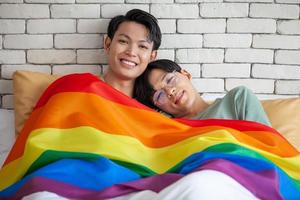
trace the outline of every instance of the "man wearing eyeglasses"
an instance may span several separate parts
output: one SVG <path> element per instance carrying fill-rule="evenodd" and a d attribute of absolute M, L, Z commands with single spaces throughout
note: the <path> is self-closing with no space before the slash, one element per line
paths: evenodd
<path fill-rule="evenodd" d="M 222 99 L 218 99 L 211 105 L 204 101 L 192 84 L 191 81 L 191 75 L 174 62 L 166 59 L 162 59 L 149 63 L 146 70 L 136 81 L 134 96 L 137 100 L 152 108 L 163 111 L 177 118 L 200 119 L 216 118 L 255 121 L 266 125 L 271 126 L 266 114 L 260 102 L 251 90 L 243 86 L 237 87 L 228 92 Z"/>

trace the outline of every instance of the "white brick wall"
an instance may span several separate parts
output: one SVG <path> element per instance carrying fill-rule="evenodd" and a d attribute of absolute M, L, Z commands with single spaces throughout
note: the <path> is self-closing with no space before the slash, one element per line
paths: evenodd
<path fill-rule="evenodd" d="M 300 34 L 300 20 L 279 20 L 278 23 L 278 32 L 281 34 Z"/>
<path fill-rule="evenodd" d="M 151 9 L 151 13 L 155 16 L 159 18 L 198 18 L 199 16 L 199 8 L 197 4 L 167 4 L 163 5 L 159 4 L 152 4 Z"/>
<path fill-rule="evenodd" d="M 244 85 L 250 88 L 262 99 L 296 97 L 300 95 L 300 0 L 0 0 L 0 108 L 13 109 L 12 73 L 17 70 L 29 70 L 50 73 L 68 74 L 75 72 L 90 72 L 96 74 L 102 73 L 107 67 L 107 60 L 103 47 L 103 36 L 106 32 L 109 21 L 115 15 L 122 14 L 133 8 L 138 8 L 151 13 L 157 17 L 163 34 L 162 45 L 158 52 L 158 58 L 165 58 L 177 61 L 182 67 L 190 72 L 193 78 L 193 82 L 198 91 L 203 93 L 206 99 L 220 97 L 233 87 L 240 85 Z"/>
<path fill-rule="evenodd" d="M 226 22 L 225 19 L 197 19 L 195 20 L 178 20 L 178 23 L 177 28 L 179 33 L 225 33 L 226 26 Z"/>
<path fill-rule="evenodd" d="M 252 35 L 250 34 L 204 34 L 204 47 L 212 47 L 221 48 L 219 47 L 228 48 L 249 48 L 251 44 L 252 40 Z"/>
<path fill-rule="evenodd" d="M 50 50 L 28 50 L 27 53 L 27 59 L 28 63 L 37 64 L 56 64 L 75 63 L 76 61 L 76 55 L 75 51 L 71 50 L 56 50 L 52 49 Z"/>
<path fill-rule="evenodd" d="M 275 4 L 251 4 L 250 7 L 250 11 L 249 15 L 250 17 L 261 18 L 270 18 L 289 19 L 295 19 L 299 18 L 299 5 L 293 5 Z"/>
<path fill-rule="evenodd" d="M 273 61 L 273 52 L 272 50 L 262 49 L 227 49 L 225 55 L 225 62 L 229 62 L 250 63 L 272 63 Z"/>
<path fill-rule="evenodd" d="M 0 34 L 4 34 L 19 33 L 24 33 L 25 31 L 25 20 L 21 20 L 5 19 L 0 19 Z"/>
<path fill-rule="evenodd" d="M 33 34 L 37 34 L 42 33 L 40 34 L 46 33 L 44 34 L 51 33 L 75 33 L 76 31 L 76 21 L 72 19 L 44 19 L 40 20 L 38 19 L 34 19 L 32 20 L 28 20 L 27 23 L 27 33 Z"/>
<path fill-rule="evenodd" d="M 55 34 L 54 44 L 55 48 L 101 48 L 103 45 L 103 38 L 98 34 L 57 34 L 56 36 Z"/>
<path fill-rule="evenodd" d="M 202 37 L 201 35 L 189 34 L 164 34 L 162 38 L 161 48 L 201 48 L 202 46 Z"/>
<path fill-rule="evenodd" d="M 207 18 L 208 17 L 215 18 L 224 17 L 222 18 L 231 17 L 247 17 L 248 13 L 248 5 L 250 4 L 242 3 L 202 3 L 204 4 L 200 4 L 200 15 L 203 17 Z"/>
<path fill-rule="evenodd" d="M 23 34 L 25 35 L 8 35 L 4 36 L 4 48 L 11 49 L 40 49 L 47 48 L 45 49 L 52 48 L 53 48 L 53 39 L 52 35 L 29 35 Z"/>
<path fill-rule="evenodd" d="M 233 33 L 275 33 L 276 31 L 276 20 L 272 19 L 260 19 L 244 18 L 240 18 L 238 19 L 228 19 L 227 24 L 227 31 Z"/>
<path fill-rule="evenodd" d="M 193 63 L 219 63 L 223 62 L 224 56 L 224 50 L 222 49 L 180 49 L 176 51 L 176 57 L 178 62 Z"/>

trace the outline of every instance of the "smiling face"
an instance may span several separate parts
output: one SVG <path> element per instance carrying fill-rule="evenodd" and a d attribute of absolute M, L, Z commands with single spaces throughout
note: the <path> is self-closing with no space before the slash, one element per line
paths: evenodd
<path fill-rule="evenodd" d="M 145 69 L 150 61 L 154 60 L 156 56 L 156 51 L 153 51 L 153 42 L 149 40 L 149 32 L 147 28 L 143 25 L 135 22 L 125 21 L 119 25 L 118 30 L 116 31 L 112 40 L 108 36 L 105 40 L 105 45 L 104 47 L 108 57 L 109 68 L 107 72 L 109 76 L 114 77 L 115 80 L 130 80 L 134 81 Z"/>
<path fill-rule="evenodd" d="M 199 94 L 197 92 L 194 88 L 190 80 L 190 74 L 183 70 L 180 72 L 175 72 L 169 73 L 163 70 L 159 69 L 153 69 L 149 74 L 148 80 L 150 84 L 153 88 L 155 92 L 152 98 L 155 105 L 162 110 L 168 113 L 173 115 L 175 117 L 180 117 L 184 116 L 189 113 L 192 109 Z"/>

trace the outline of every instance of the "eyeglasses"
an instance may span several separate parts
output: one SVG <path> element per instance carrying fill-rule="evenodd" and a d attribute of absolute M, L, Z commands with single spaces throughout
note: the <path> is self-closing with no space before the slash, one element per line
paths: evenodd
<path fill-rule="evenodd" d="M 153 96 L 152 99 L 155 105 L 160 105 L 165 104 L 168 100 L 168 94 L 166 92 L 165 88 L 171 88 L 175 86 L 176 86 L 178 78 L 177 74 L 176 76 L 176 71 L 172 71 L 174 72 L 168 73 L 166 74 L 162 81 L 162 83 L 163 87 L 160 89 L 155 91 Z"/>

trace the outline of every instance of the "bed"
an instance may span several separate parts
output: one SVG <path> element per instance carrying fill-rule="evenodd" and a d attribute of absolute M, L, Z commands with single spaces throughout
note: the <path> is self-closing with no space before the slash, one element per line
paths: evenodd
<path fill-rule="evenodd" d="M 299 197 L 299 176 L 300 122 L 299 118 L 300 108 L 300 98 L 269 100 L 261 101 L 274 129 L 251 122 L 238 122 L 234 120 L 205 120 L 201 123 L 187 120 L 178 120 L 174 122 L 117 93 L 104 85 L 96 77 L 89 74 L 71 75 L 59 80 L 59 76 L 27 71 L 17 71 L 14 75 L 15 111 L 0 110 L 1 118 L 6 120 L 0 126 L 1 140 L 0 146 L 1 154 L 1 162 L 3 163 L 15 139 L 15 135 L 21 134 L 20 138 L 8 157 L 0 174 L 2 196 L 10 199 L 24 197 L 35 199 L 49 198 L 102 199 L 106 198 L 125 199 L 196 199 L 200 196 L 204 199 L 216 199 L 235 196 L 241 199 L 285 199 Z M 83 118 L 80 109 L 70 114 L 72 118 L 71 122 L 61 123 L 57 128 L 65 127 L 63 131 L 50 131 L 52 135 L 58 134 L 55 138 L 42 137 L 50 132 L 47 128 L 51 117 L 63 115 L 48 115 L 49 111 L 57 106 L 50 103 L 57 94 L 62 95 L 57 102 L 69 102 L 78 106 L 83 104 L 77 101 L 87 101 L 85 109 L 90 109 L 90 115 L 85 113 Z M 97 127 L 104 133 L 111 131 L 105 127 L 113 127 L 114 136 L 104 134 L 99 138 L 89 127 Z M 24 137 L 26 130 L 37 130 L 36 137 L 29 143 L 25 143 L 30 131 Z M 90 133 L 86 144 L 80 144 L 83 137 L 79 132 Z M 78 81 L 83 83 L 80 91 L 71 84 L 67 86 L 66 82 L 78 83 Z M 99 95 L 106 101 L 101 100 L 101 107 L 97 107 L 100 103 L 95 104 L 95 96 Z M 80 131 L 66 132 L 63 136 L 59 134 L 71 128 L 84 128 Z M 71 172 L 77 174 L 85 168 L 86 176 L 75 176 Z M 119 130 L 115 124 L 123 124 L 125 120 L 131 126 L 125 125 Z M 83 91 L 92 96 L 87 100 L 81 96 Z M 94 110 L 99 110 L 103 113 L 111 113 L 108 118 Z M 47 112 L 40 113 L 39 108 L 49 107 Z M 31 117 L 31 123 L 29 116 L 33 109 L 37 117 Z M 175 139 L 170 139 L 170 133 L 177 133 Z M 246 152 L 249 154 L 234 154 L 232 148 L 237 152 Z M 62 176 L 52 175 L 49 171 L 53 170 Z M 161 134 L 154 135 L 151 131 L 155 129 Z M 104 170 L 100 173 L 101 166 L 106 166 L 108 170 Z M 120 133 L 124 131 L 130 135 L 130 139 L 125 135 Z M 105 151 L 97 149 L 97 145 L 104 147 Z M 98 117 L 103 123 L 92 120 Z M 39 98 L 47 87 L 48 89 L 39 100 Z M 110 121 L 113 119 L 118 120 L 121 116 L 122 121 Z M 129 110 L 121 113 L 115 110 Z M 71 133 L 79 137 L 69 137 Z M 137 147 L 140 151 L 135 151 L 133 147 Z M 203 141 L 210 141 L 203 146 Z M 93 177 L 89 182 L 86 177 Z M 25 120 L 28 125 L 23 128 Z M 146 137 L 152 134 L 151 140 Z M 265 174 L 261 174 L 262 171 L 269 171 Z M 145 136 L 140 132 L 148 132 Z M 27 179 L 19 182 L 22 177 Z M 47 171 L 37 171 L 41 168 Z M 213 192 L 217 187 L 219 192 Z M 48 149 L 44 153 L 41 149 Z M 54 186 L 49 188 L 50 182 Z M 36 176 L 30 176 L 36 172 Z M 203 133 L 200 138 L 199 132 Z"/>

